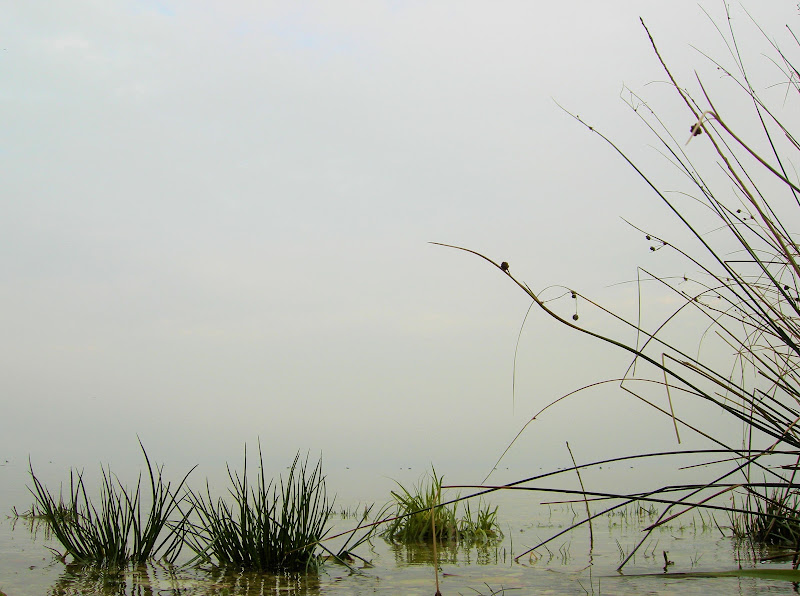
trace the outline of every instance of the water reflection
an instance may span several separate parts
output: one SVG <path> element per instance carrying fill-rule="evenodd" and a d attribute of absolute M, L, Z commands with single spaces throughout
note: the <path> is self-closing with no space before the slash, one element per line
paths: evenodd
<path fill-rule="evenodd" d="M 753 596 L 766 592 L 791 593 L 794 587 L 789 581 L 765 578 L 664 576 L 664 551 L 675 564 L 669 571 L 722 571 L 738 568 L 787 569 L 791 564 L 790 552 L 733 540 L 727 528 L 684 522 L 665 525 L 621 577 L 615 570 L 620 561 L 620 547 L 627 553 L 641 538 L 640 516 L 612 517 L 594 526 L 594 548 L 590 550 L 587 530 L 574 532 L 516 563 L 514 557 L 565 527 L 573 519 L 571 512 L 543 508 L 539 512 L 521 511 L 515 513 L 508 504 L 513 522 L 500 545 L 468 548 L 445 542 L 437 547 L 443 594 L 487 594 L 502 587 L 510 594 L 537 593 L 576 594 L 593 593 L 614 594 L 694 594 L 731 593 Z M 5 593 L 21 596 L 96 594 L 102 596 L 239 596 L 258 595 L 349 596 L 353 594 L 376 594 L 430 595 L 434 592 L 433 552 L 430 544 L 404 545 L 377 539 L 362 546 L 361 555 L 373 561 L 375 567 L 356 565 L 358 573 L 328 560 L 318 573 L 278 575 L 227 570 L 214 567 L 182 568 L 155 562 L 118 572 L 96 567 L 68 564 L 54 559 L 48 550 L 61 548 L 41 519 L 8 517 L 0 520 L 0 587 Z"/>
<path fill-rule="evenodd" d="M 118 570 L 88 565 L 67 564 L 63 572 L 47 592 L 48 596 L 76 596 L 88 594 L 107 596 L 149 596 L 162 595 L 185 596 L 197 594 L 216 596 L 262 596 L 278 594 L 293 596 L 312 596 L 320 594 L 320 581 L 317 573 L 276 574 L 261 572 L 232 571 L 219 568 L 189 570 L 166 564 L 153 562 Z"/>
<path fill-rule="evenodd" d="M 53 536 L 51 527 L 43 516 L 38 515 L 31 510 L 23 513 L 18 513 L 14 508 L 12 515 L 8 517 L 12 532 L 18 528 L 23 528 L 29 531 L 31 535 L 31 539 L 35 541 L 38 537 L 45 541 L 51 540 Z"/>
<path fill-rule="evenodd" d="M 130 595 L 145 596 L 156 594 L 184 594 L 176 569 L 156 563 L 139 565 L 123 570 L 112 569 L 90 565 L 81 565 L 72 563 L 66 565 L 63 572 L 47 592 L 48 595 L 61 596 L 96 594 L 107 596 L 126 596 Z"/>
<path fill-rule="evenodd" d="M 245 596 L 255 596 L 279 594 L 296 595 L 314 595 L 320 593 L 320 583 L 318 574 L 314 572 L 304 573 L 274 574 L 263 572 L 232 572 L 221 569 L 209 570 L 206 580 L 205 593 L 212 595 L 221 595 L 235 594 Z"/>
<path fill-rule="evenodd" d="M 504 558 L 499 547 L 486 545 L 471 547 L 464 546 L 457 543 L 447 542 L 437 545 L 437 555 L 439 564 L 460 565 L 496 565 L 504 562 Z M 432 566 L 434 561 L 432 545 L 428 543 L 417 543 L 407 544 L 388 542 L 389 547 L 397 566 L 420 565 Z"/>

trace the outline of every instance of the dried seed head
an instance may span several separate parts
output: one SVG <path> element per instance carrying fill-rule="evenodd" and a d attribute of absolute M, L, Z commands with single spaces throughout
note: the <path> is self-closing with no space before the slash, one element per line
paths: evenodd
<path fill-rule="evenodd" d="M 577 297 L 575 292 L 573 292 L 575 291 L 571 292 L 571 297 L 572 299 L 576 299 L 576 297 Z"/>
<path fill-rule="evenodd" d="M 577 313 L 573 315 L 572 318 L 575 322 L 576 321 L 580 318 L 579 317 Z"/>
<path fill-rule="evenodd" d="M 508 272 L 509 270 L 509 266 L 508 262 L 503 261 L 500 266 L 500 269 L 503 271 Z"/>

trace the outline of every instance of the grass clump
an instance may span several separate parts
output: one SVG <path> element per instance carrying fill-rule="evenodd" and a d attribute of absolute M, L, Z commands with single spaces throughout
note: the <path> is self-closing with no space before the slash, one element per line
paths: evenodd
<path fill-rule="evenodd" d="M 731 526 L 736 537 L 740 539 L 747 539 L 756 543 L 795 549 L 800 545 L 800 496 L 797 491 L 786 486 L 773 489 L 766 498 L 762 493 L 756 498 L 751 499 L 751 505 L 754 509 L 745 514 L 731 515 Z"/>
<path fill-rule="evenodd" d="M 150 481 L 150 509 L 143 517 L 141 474 L 134 489 L 125 488 L 109 469 L 103 469 L 98 506 L 89 498 L 82 473 L 70 470 L 70 489 L 66 498 L 61 490 L 57 500 L 35 474 L 31 464 L 30 471 L 33 482 L 32 493 L 37 501 L 30 511 L 43 518 L 65 550 L 59 557 L 63 560 L 69 555 L 76 564 L 91 564 L 106 567 L 121 567 L 129 563 L 141 563 L 158 556 L 172 563 L 180 552 L 188 513 L 180 509 L 181 499 L 176 497 L 191 471 L 187 473 L 174 492 L 170 490 L 170 484 L 163 480 L 162 467 L 153 467 L 140 441 Z"/>
<path fill-rule="evenodd" d="M 328 501 L 320 460 L 313 469 L 308 469 L 307 460 L 301 463 L 299 454 L 295 457 L 285 481 L 281 478 L 278 483 L 266 480 L 261 451 L 259 447 L 260 472 L 253 487 L 248 479 L 246 450 L 242 476 L 228 468 L 228 473 L 232 486 L 229 490 L 232 501 L 212 498 L 207 484 L 206 494 L 190 492 L 188 497 L 200 520 L 191 526 L 188 543 L 197 555 L 194 560 L 246 570 L 273 571 L 299 571 L 317 567 L 322 560 L 317 551 L 317 545 L 327 532 L 326 526 L 334 505 Z"/>
<path fill-rule="evenodd" d="M 423 480 L 410 490 L 398 482 L 398 490 L 391 492 L 395 507 L 394 518 L 389 523 L 382 536 L 387 540 L 403 543 L 433 542 L 435 529 L 435 541 L 445 542 L 482 543 L 499 540 L 503 535 L 497 522 L 497 507 L 491 509 L 488 504 L 478 504 L 478 509 L 472 512 L 468 500 L 465 504 L 463 516 L 458 517 L 458 502 L 441 504 L 441 493 L 443 476 L 437 476 L 433 468 L 427 482 Z"/>
<path fill-rule="evenodd" d="M 499 527 L 497 520 L 497 515 L 498 507 L 490 508 L 490 506 L 479 501 L 478 506 L 474 513 L 474 518 L 468 501 L 465 501 L 463 516 L 459 520 L 459 540 L 472 543 L 484 543 L 496 541 L 502 538 L 503 534 Z"/>

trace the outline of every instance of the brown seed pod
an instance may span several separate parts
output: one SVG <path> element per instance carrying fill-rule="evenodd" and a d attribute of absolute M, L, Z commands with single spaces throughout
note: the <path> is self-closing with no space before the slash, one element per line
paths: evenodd
<path fill-rule="evenodd" d="M 508 272 L 509 270 L 509 263 L 505 261 L 503 261 L 500 266 L 500 269 L 505 272 Z"/>

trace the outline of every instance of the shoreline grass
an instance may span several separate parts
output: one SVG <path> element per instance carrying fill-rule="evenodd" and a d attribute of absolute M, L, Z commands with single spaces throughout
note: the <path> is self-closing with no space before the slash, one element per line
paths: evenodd
<path fill-rule="evenodd" d="M 438 476 L 432 467 L 430 474 L 409 489 L 398 482 L 398 490 L 391 492 L 395 509 L 394 513 L 382 535 L 387 540 L 400 543 L 432 542 L 455 542 L 469 545 L 495 542 L 503 538 L 503 534 L 497 521 L 497 507 L 492 508 L 479 500 L 477 508 L 473 511 L 468 500 L 463 500 L 463 513 L 458 515 L 459 496 L 444 503 L 440 502 L 444 476 Z"/>
<path fill-rule="evenodd" d="M 281 478 L 277 483 L 266 480 L 261 449 L 259 445 L 259 470 L 254 487 L 248 478 L 246 449 L 242 476 L 228 467 L 230 502 L 222 498 L 214 499 L 207 483 L 205 494 L 189 491 L 188 498 L 199 519 L 189 527 L 188 545 L 195 553 L 194 561 L 218 566 L 249 570 L 282 571 L 300 571 L 318 568 L 322 560 L 317 551 L 317 545 L 327 533 L 327 522 L 333 511 L 333 503 L 328 501 L 320 459 L 314 468 L 309 471 L 307 458 L 301 462 L 299 452 L 294 458 L 285 481 Z"/>
<path fill-rule="evenodd" d="M 140 445 L 149 477 L 150 495 L 150 506 L 143 518 L 142 511 L 141 473 L 134 489 L 126 488 L 109 468 L 101 468 L 102 478 L 98 500 L 99 505 L 88 496 L 82 472 L 70 470 L 69 494 L 65 497 L 61 489 L 57 500 L 37 476 L 30 461 L 29 468 L 33 484 L 31 491 L 36 501 L 32 510 L 47 522 L 53 535 L 66 551 L 59 558 L 71 557 L 73 563 L 109 567 L 122 567 L 130 563 L 141 563 L 157 557 L 173 563 L 180 553 L 189 510 L 181 510 L 181 500 L 177 496 L 192 470 L 187 473 L 173 492 L 163 478 L 163 467 L 153 466 L 140 440 Z"/>

